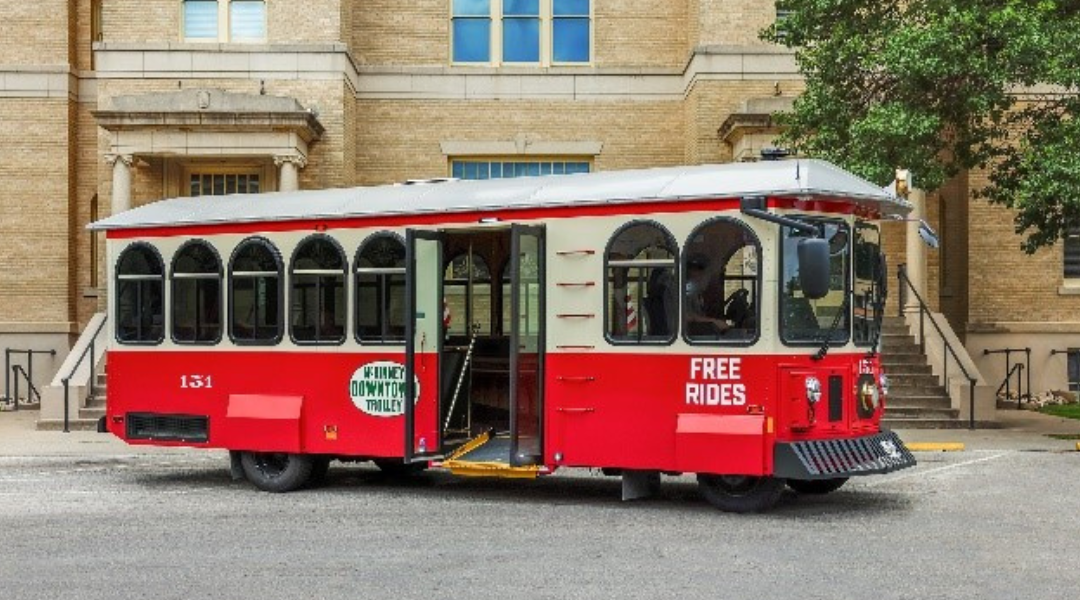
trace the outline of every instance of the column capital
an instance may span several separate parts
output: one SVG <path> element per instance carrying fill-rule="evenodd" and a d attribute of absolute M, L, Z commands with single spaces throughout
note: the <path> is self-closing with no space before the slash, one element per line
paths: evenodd
<path fill-rule="evenodd" d="M 308 161 L 305 156 L 297 154 L 291 154 L 287 155 L 275 155 L 273 160 L 276 167 L 280 167 L 287 163 L 294 165 L 299 169 L 306 167 Z"/>
<path fill-rule="evenodd" d="M 134 156 L 131 154 L 107 153 L 103 156 L 105 161 L 108 165 L 112 166 L 119 162 L 130 168 L 134 162 Z"/>

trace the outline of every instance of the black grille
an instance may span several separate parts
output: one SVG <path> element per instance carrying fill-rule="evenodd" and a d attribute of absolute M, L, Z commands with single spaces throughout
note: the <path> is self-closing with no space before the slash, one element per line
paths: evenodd
<path fill-rule="evenodd" d="M 829 422 L 835 422 L 843 420 L 843 377 L 839 375 L 830 375 L 828 381 Z"/>
<path fill-rule="evenodd" d="M 802 441 L 776 444 L 774 470 L 776 476 L 797 479 L 819 479 L 885 473 L 916 465 L 914 457 L 895 433 L 887 430 L 875 435 L 850 439 Z"/>
<path fill-rule="evenodd" d="M 126 418 L 127 439 L 188 442 L 204 443 L 208 441 L 208 416 L 143 413 L 127 413 Z"/>

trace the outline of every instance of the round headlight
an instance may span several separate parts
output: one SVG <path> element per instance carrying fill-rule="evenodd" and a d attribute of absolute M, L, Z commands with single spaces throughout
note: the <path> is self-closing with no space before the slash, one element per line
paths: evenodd
<path fill-rule="evenodd" d="M 872 410 L 877 408 L 879 404 L 879 398 L 878 389 L 871 379 L 863 382 L 860 389 L 860 396 L 863 402 L 868 408 Z"/>
<path fill-rule="evenodd" d="M 859 418 L 864 419 L 872 418 L 876 412 L 880 404 L 880 391 L 875 378 L 872 374 L 864 374 L 859 376 L 856 387 L 857 403 L 857 411 Z"/>
<path fill-rule="evenodd" d="M 819 379 L 813 376 L 811 376 L 806 378 L 805 383 L 805 388 L 807 401 L 812 404 L 816 404 L 820 400 L 822 387 Z"/>

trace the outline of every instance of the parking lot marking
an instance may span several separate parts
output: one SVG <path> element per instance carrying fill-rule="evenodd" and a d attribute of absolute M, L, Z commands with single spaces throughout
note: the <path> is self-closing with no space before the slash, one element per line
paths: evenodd
<path fill-rule="evenodd" d="M 942 472 L 979 463 L 993 460 L 1016 453 L 1013 451 L 1006 451 L 989 456 L 972 459 L 923 471 L 919 471 L 911 472 L 885 479 L 881 479 L 873 481 L 865 485 L 867 487 L 873 487 L 898 481 L 911 478 L 925 476 Z"/>
<path fill-rule="evenodd" d="M 946 452 L 963 451 L 965 447 L 964 443 L 952 442 L 914 442 L 905 444 L 908 449 L 913 452 L 918 452 L 922 451 L 929 452 Z"/>

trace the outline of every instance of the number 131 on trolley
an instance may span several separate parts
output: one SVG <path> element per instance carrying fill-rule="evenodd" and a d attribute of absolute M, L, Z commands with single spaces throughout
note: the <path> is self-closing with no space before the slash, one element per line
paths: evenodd
<path fill-rule="evenodd" d="M 108 259 L 108 400 L 101 427 L 131 444 L 228 449 L 233 475 L 265 491 L 284 492 L 321 483 L 332 461 L 370 461 L 394 477 L 436 468 L 459 476 L 534 478 L 565 468 L 596 468 L 621 477 L 624 500 L 655 494 L 663 474 L 695 474 L 706 499 L 720 509 L 738 512 L 768 510 L 787 486 L 798 493 L 830 493 L 851 478 L 911 467 L 916 462 L 896 434 L 880 428 L 888 388 L 878 355 L 887 279 L 876 220 L 907 214 L 908 202 L 821 160 L 792 160 L 479 181 L 436 181 L 374 187 L 166 200 L 125 212 L 91 225 L 106 232 Z"/>

